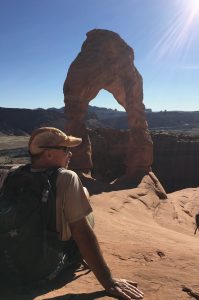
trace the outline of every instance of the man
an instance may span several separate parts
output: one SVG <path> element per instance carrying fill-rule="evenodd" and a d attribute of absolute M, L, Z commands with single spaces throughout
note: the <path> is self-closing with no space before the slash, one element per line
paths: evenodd
<path fill-rule="evenodd" d="M 137 284 L 133 282 L 122 279 L 117 279 L 113 278 L 111 272 L 104 259 L 100 249 L 98 241 L 89 221 L 89 215 L 91 214 L 92 210 L 80 180 L 76 173 L 67 169 L 69 163 L 72 155 L 70 151 L 71 148 L 77 146 L 81 143 L 81 139 L 72 136 L 68 136 L 63 132 L 55 128 L 49 127 L 43 127 L 34 131 L 29 142 L 29 151 L 31 158 L 32 172 L 54 167 L 62 167 L 58 175 L 56 185 L 56 228 L 61 240 L 69 240 L 71 237 L 76 243 L 83 257 L 88 265 L 107 292 L 115 296 L 125 299 L 143 299 L 143 293 L 137 289 Z"/>

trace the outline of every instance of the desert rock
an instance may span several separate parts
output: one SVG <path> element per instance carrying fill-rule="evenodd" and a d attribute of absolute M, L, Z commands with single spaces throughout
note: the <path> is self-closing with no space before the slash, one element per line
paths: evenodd
<path fill-rule="evenodd" d="M 85 141 L 81 147 L 85 154 L 82 161 L 77 158 L 79 168 L 88 170 L 92 168 L 91 152 L 90 143 L 83 125 L 89 102 L 96 97 L 100 90 L 104 89 L 113 94 L 114 98 L 124 107 L 127 113 L 129 128 L 128 139 L 129 139 L 125 163 L 126 168 L 124 177 L 129 180 L 141 173 L 144 174 L 149 172 L 153 159 L 153 152 L 152 141 L 148 129 L 144 110 L 143 97 L 142 78 L 138 71 L 134 65 L 134 53 L 132 48 L 127 45 L 125 41 L 121 39 L 119 35 L 111 31 L 98 29 L 87 32 L 87 40 L 83 43 L 81 51 L 70 67 L 64 85 L 64 90 L 65 112 L 69 121 L 66 127 L 66 132 L 71 134 L 78 133 L 78 136 L 83 136 Z M 76 126 L 83 128 L 79 131 L 76 130 Z M 76 157 L 74 155 L 74 164 L 77 165 L 75 161 Z"/>
<path fill-rule="evenodd" d="M 199 188 L 192 188 L 186 189 L 169 194 L 167 199 L 161 199 L 158 195 L 155 184 L 155 179 L 149 176 L 145 176 L 139 186 L 134 189 L 106 192 L 91 197 L 91 203 L 94 209 L 95 223 L 95 230 L 105 257 L 112 270 L 115 277 L 127 278 L 138 282 L 139 286 L 145 293 L 145 300 L 185 300 L 190 299 L 191 295 L 194 300 L 199 292 L 199 286 L 198 282 L 199 274 L 199 234 L 194 235 L 195 225 L 195 214 L 199 212 Z M 66 271 L 55 283 L 34 291 L 34 292 L 29 291 L 27 295 L 18 295 L 10 290 L 6 291 L 2 286 L 1 291 L 1 300 L 23 300 L 32 299 L 36 300 L 51 299 L 61 300 L 70 299 L 88 300 L 101 299 L 114 299 L 106 294 L 92 273 L 87 270 L 83 270 L 73 273 L 71 269 L 71 276 Z M 161 192 L 161 187 L 157 189 Z"/>

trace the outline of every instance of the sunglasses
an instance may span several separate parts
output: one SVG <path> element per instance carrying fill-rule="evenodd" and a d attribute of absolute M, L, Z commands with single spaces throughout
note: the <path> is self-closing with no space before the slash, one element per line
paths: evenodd
<path fill-rule="evenodd" d="M 63 146 L 41 146 L 38 148 L 47 149 L 51 149 L 54 150 L 52 149 L 58 150 L 60 150 L 65 151 L 63 152 L 67 154 L 71 152 L 70 148 Z"/>

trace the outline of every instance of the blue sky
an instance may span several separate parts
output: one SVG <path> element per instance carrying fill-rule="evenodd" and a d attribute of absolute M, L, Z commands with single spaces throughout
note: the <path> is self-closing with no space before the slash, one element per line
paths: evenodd
<path fill-rule="evenodd" d="M 64 107 L 62 87 L 67 74 L 68 68 L 79 52 L 82 44 L 86 38 L 86 33 L 94 28 L 111 30 L 117 32 L 135 51 L 135 65 L 143 77 L 144 103 L 147 108 L 152 108 L 153 111 L 168 110 L 199 110 L 198 100 L 199 94 L 199 0 L 0 0 L 0 107 L 38 108 L 59 107 Z M 100 91 L 99 95 L 89 104 L 104 107 L 122 109 L 112 95 L 105 91 Z"/>

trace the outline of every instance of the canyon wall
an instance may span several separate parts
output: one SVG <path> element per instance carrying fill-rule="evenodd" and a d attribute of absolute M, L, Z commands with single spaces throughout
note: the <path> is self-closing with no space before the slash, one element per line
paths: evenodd
<path fill-rule="evenodd" d="M 158 178 L 167 192 L 170 192 L 188 187 L 195 187 L 199 186 L 199 138 L 187 136 L 164 133 L 159 133 L 153 134 L 151 134 L 154 146 L 154 161 L 152 166 L 152 170 Z M 101 128 L 89 132 L 92 148 L 92 157 L 94 164 L 93 171 L 93 175 L 97 178 L 104 181 L 109 182 L 122 175 L 125 171 L 126 150 L 128 146 L 128 131 L 124 131 L 111 129 L 105 129 Z"/>

